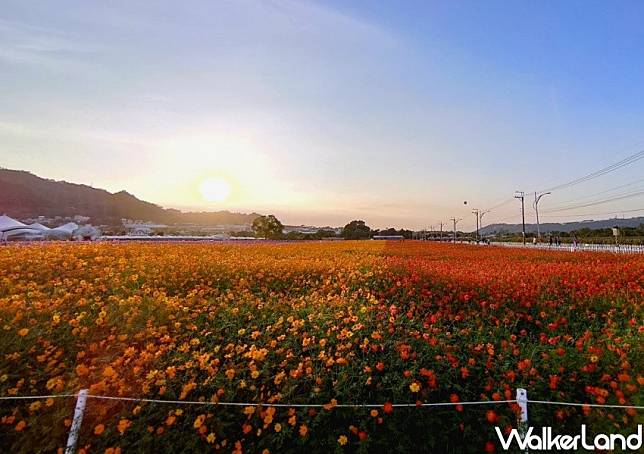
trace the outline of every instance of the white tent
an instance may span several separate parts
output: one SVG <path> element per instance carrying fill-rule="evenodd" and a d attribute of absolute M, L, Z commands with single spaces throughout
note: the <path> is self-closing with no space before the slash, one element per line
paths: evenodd
<path fill-rule="evenodd" d="M 75 222 L 70 222 L 55 228 L 51 230 L 56 230 L 65 231 L 71 234 L 74 230 L 78 229 L 79 227 Z"/>
<path fill-rule="evenodd" d="M 4 214 L 0 217 L 0 231 L 3 231 L 10 228 L 25 226 L 26 225 Z"/>
<path fill-rule="evenodd" d="M 41 230 L 35 229 L 5 215 L 1 215 L 0 218 L 0 240 L 30 240 L 42 238 Z"/>
<path fill-rule="evenodd" d="M 101 236 L 101 232 L 96 228 L 91 225 L 87 224 L 73 231 L 73 238 L 76 240 L 89 240 L 93 241 L 97 239 Z"/>
<path fill-rule="evenodd" d="M 73 232 L 79 227 L 76 223 L 71 222 L 55 228 L 44 231 L 43 232 L 46 238 L 50 239 L 61 240 L 67 240 L 71 239 Z"/>
<path fill-rule="evenodd" d="M 43 231 L 50 230 L 50 228 L 43 225 L 39 223 L 34 223 L 29 225 L 29 227 L 30 227 L 37 230 Z"/>

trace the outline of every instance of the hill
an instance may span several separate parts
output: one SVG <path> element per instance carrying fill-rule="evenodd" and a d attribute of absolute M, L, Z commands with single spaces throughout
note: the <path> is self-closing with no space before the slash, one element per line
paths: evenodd
<path fill-rule="evenodd" d="M 122 218 L 147 220 L 167 224 L 190 224 L 205 225 L 228 224 L 249 224 L 259 215 L 255 213 L 250 214 L 234 213 L 228 211 L 206 212 L 183 212 L 173 209 L 166 209 L 154 204 L 139 199 L 125 191 L 114 193 L 80 184 L 45 179 L 24 171 L 5 169 L 0 169 L 0 213 L 6 213 L 17 219 L 33 218 L 39 216 L 52 217 L 56 216 L 69 217 L 77 215 L 88 216 L 93 224 L 120 224 Z"/>
<path fill-rule="evenodd" d="M 584 229 L 589 229 L 593 230 L 611 228 L 616 226 L 621 228 L 626 227 L 638 227 L 644 223 L 644 217 L 635 217 L 626 219 L 617 218 L 602 220 L 593 220 L 577 222 L 557 223 L 540 223 L 540 230 L 542 233 L 553 232 L 569 232 Z M 520 233 L 522 230 L 522 224 L 491 224 L 481 229 L 481 234 L 486 235 L 498 233 Z M 526 224 L 526 232 L 537 232 L 536 224 Z"/>

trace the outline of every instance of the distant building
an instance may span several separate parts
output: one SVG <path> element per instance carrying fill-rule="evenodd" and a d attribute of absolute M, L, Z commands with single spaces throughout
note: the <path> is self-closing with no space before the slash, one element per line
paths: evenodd
<path fill-rule="evenodd" d="M 90 217 L 81 215 L 76 215 L 73 217 L 73 221 L 79 224 L 83 224 L 87 223 L 90 219 Z"/>
<path fill-rule="evenodd" d="M 283 231 L 284 235 L 289 233 L 294 232 L 306 235 L 310 235 L 318 233 L 321 229 L 317 227 L 311 226 L 299 225 L 301 226 L 284 226 Z"/>
<path fill-rule="evenodd" d="M 144 236 L 150 235 L 156 231 L 163 230 L 169 226 L 162 224 L 157 224 L 150 221 L 134 220 L 126 219 L 122 219 L 122 224 L 126 231 L 127 235 Z"/>

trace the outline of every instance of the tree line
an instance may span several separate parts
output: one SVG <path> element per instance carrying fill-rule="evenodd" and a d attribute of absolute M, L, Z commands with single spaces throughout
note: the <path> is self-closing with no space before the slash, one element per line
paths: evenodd
<path fill-rule="evenodd" d="M 252 223 L 253 234 L 257 237 L 276 240 L 281 239 L 291 240 L 312 239 L 339 238 L 356 240 L 363 239 L 369 239 L 377 235 L 400 235 L 407 239 L 411 239 L 413 234 L 412 230 L 390 228 L 381 230 L 379 229 L 372 229 L 362 220 L 353 220 L 345 225 L 340 235 L 337 235 L 334 230 L 327 230 L 321 229 L 315 233 L 309 234 L 293 231 L 283 234 L 284 226 L 274 215 L 258 216 Z"/>

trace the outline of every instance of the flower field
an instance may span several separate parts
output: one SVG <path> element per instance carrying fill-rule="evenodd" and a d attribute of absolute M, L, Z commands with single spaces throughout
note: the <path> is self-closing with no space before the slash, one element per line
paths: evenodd
<path fill-rule="evenodd" d="M 494 426 L 516 427 L 516 403 L 469 406 L 393 408 L 391 404 L 408 403 L 512 400 L 517 387 L 527 387 L 530 399 L 602 404 L 643 405 L 644 365 L 642 305 L 644 294 L 644 256 L 537 251 L 461 245 L 374 241 L 352 242 L 233 244 L 55 244 L 0 247 L 0 396 L 64 394 L 87 388 L 90 394 L 185 401 L 263 403 L 259 406 L 184 405 L 89 399 L 78 446 L 85 452 L 274 452 L 500 452 Z M 0 401 L 0 444 L 5 452 L 53 452 L 64 449 L 76 399 L 42 399 L 35 401 Z M 642 418 L 635 410 L 530 404 L 530 424 L 576 433 L 583 422 L 593 431 L 630 432 Z M 379 404 L 379 408 L 336 408 L 337 404 Z M 274 404 L 325 404 L 320 409 Z"/>

